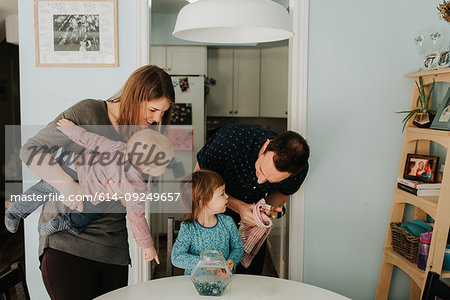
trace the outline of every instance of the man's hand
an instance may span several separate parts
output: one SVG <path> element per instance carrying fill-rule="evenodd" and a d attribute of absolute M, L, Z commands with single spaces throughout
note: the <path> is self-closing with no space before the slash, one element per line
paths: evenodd
<path fill-rule="evenodd" d="M 160 263 L 156 250 L 154 246 L 153 246 L 149 248 L 144 248 L 144 257 L 145 261 L 152 261 L 154 258 L 156 262 L 158 264 L 160 264 Z"/>
<path fill-rule="evenodd" d="M 277 214 L 278 212 L 282 212 L 282 207 L 272 207 L 271 205 L 270 209 L 265 209 L 264 212 L 266 215 L 270 217 L 275 219 L 276 217 L 277 219 Z"/>
<path fill-rule="evenodd" d="M 65 119 L 59 119 L 61 120 L 57 121 L 57 129 L 64 133 L 65 135 L 69 136 L 73 126 L 75 125 L 72 121 Z"/>
<path fill-rule="evenodd" d="M 241 218 L 241 221 L 244 225 L 249 226 L 256 226 L 256 223 L 254 219 L 253 210 L 255 206 L 255 204 L 247 204 L 242 202 L 239 206 L 240 206 L 238 212 Z"/>
<path fill-rule="evenodd" d="M 80 185 L 74 181 L 70 183 L 65 183 L 62 190 L 60 190 L 61 193 L 63 197 L 63 204 L 72 210 L 76 210 L 80 212 L 82 212 L 84 207 L 82 199 L 83 199 L 83 194 Z"/>

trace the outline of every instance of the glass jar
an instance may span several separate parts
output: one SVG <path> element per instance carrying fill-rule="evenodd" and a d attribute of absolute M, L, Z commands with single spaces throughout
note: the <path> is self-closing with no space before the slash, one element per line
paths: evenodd
<path fill-rule="evenodd" d="M 200 295 L 207 296 L 221 296 L 231 280 L 232 273 L 228 265 L 223 256 L 222 252 L 215 250 L 208 250 L 200 253 L 200 259 L 191 272 L 191 278 L 194 285 Z"/>

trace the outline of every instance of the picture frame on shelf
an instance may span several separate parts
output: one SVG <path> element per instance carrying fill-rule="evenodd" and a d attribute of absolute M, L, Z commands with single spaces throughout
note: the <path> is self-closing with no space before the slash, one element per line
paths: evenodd
<path fill-rule="evenodd" d="M 449 88 L 446 93 L 440 105 L 436 115 L 430 127 L 432 129 L 445 130 L 450 131 L 450 88 Z"/>
<path fill-rule="evenodd" d="M 428 70 L 432 70 L 436 69 L 438 65 L 438 61 L 440 53 L 441 52 L 435 51 L 434 51 L 425 56 L 425 57 L 422 63 L 421 69 L 425 71 Z"/>
<path fill-rule="evenodd" d="M 118 67 L 117 9 L 117 0 L 78 0 L 74 1 L 54 0 L 34 0 L 35 34 L 36 60 L 36 67 L 88 66 L 97 67 L 105 66 L 112 67 Z"/>
<path fill-rule="evenodd" d="M 414 154 L 409 153 L 406 160 L 405 165 L 403 177 L 409 179 L 421 181 L 431 183 L 435 182 L 436 176 L 436 172 L 439 160 L 439 156 L 434 156 Z"/>
<path fill-rule="evenodd" d="M 439 53 L 440 54 L 438 60 L 438 65 L 437 67 L 441 69 L 442 68 L 446 68 L 450 67 L 450 59 L 449 54 L 449 50 L 448 48 Z"/>

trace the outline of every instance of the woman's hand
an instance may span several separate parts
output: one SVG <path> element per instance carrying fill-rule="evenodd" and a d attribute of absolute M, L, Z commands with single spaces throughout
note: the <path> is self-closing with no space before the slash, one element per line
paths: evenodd
<path fill-rule="evenodd" d="M 82 212 L 84 208 L 83 199 L 83 194 L 80 185 L 74 181 L 70 183 L 65 183 L 60 191 L 61 195 L 63 196 L 62 200 L 63 204 L 72 210 L 76 210 L 80 212 Z"/>
<path fill-rule="evenodd" d="M 145 261 L 152 261 L 154 258 L 156 262 L 158 264 L 160 264 L 160 263 L 156 250 L 154 246 L 153 246 L 149 248 L 144 248 L 144 257 Z"/>
<path fill-rule="evenodd" d="M 64 133 L 67 136 L 69 136 L 71 132 L 74 125 L 75 125 L 72 121 L 65 119 L 59 119 L 61 120 L 57 121 L 57 129 Z"/>

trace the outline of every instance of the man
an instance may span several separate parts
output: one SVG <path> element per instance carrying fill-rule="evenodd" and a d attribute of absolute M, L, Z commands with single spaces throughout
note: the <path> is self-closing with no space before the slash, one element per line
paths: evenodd
<path fill-rule="evenodd" d="M 233 217 L 236 223 L 241 222 L 250 226 L 256 225 L 253 215 L 253 208 L 260 199 L 265 198 L 267 203 L 273 207 L 271 211 L 266 211 L 266 214 L 274 218 L 290 195 L 298 190 L 305 179 L 308 169 L 309 148 L 305 140 L 297 133 L 290 131 L 279 134 L 275 132 L 245 124 L 232 124 L 223 127 L 217 131 L 215 135 L 208 140 L 205 145 L 197 154 L 197 164 L 194 170 L 203 169 L 209 169 L 217 172 L 223 177 L 226 187 L 226 192 L 229 196 L 226 213 Z M 241 264 L 237 265 L 237 273 L 260 275 L 262 272 L 266 247 L 265 242 L 247 270 Z"/>

